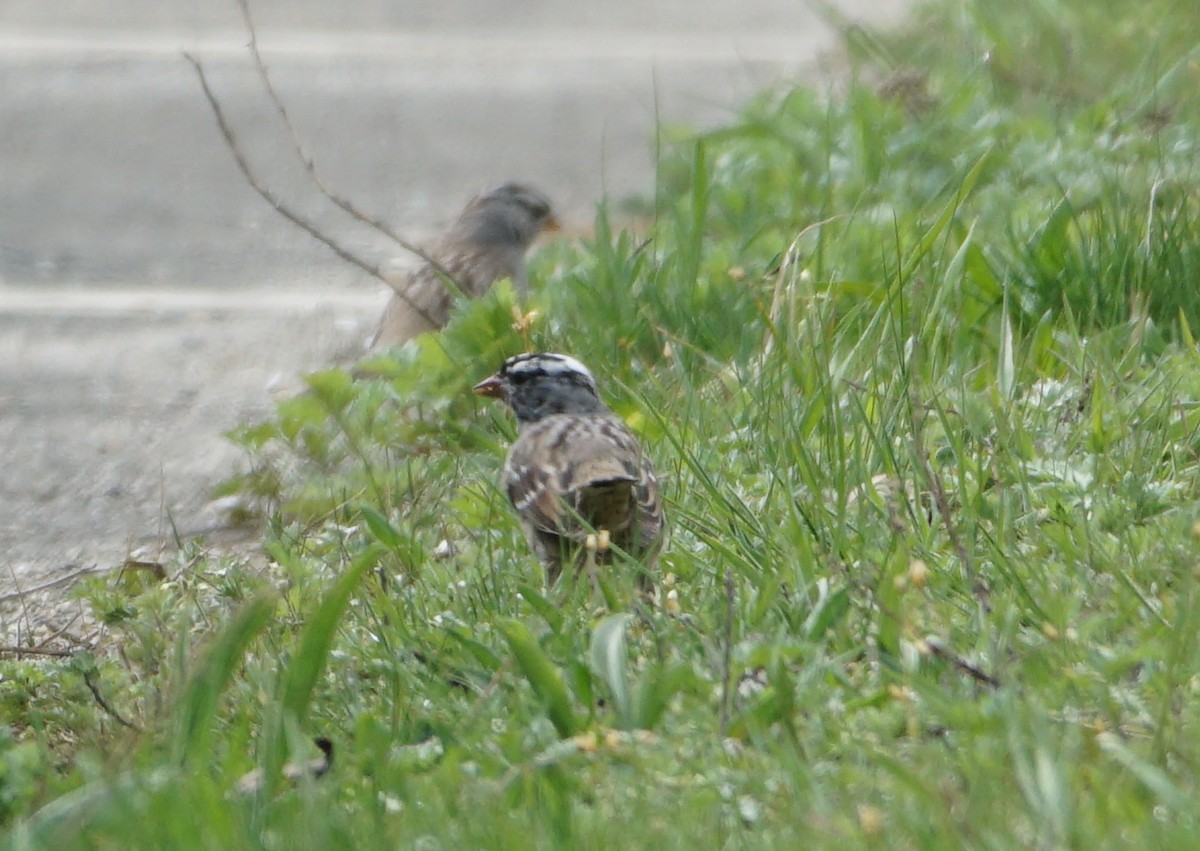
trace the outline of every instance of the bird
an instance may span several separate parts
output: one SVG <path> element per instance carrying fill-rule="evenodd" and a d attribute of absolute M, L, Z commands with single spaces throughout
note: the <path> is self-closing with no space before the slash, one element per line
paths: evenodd
<path fill-rule="evenodd" d="M 480 194 L 467 203 L 456 219 L 427 252 L 425 262 L 394 285 L 397 291 L 389 299 L 377 329 L 367 345 L 368 351 L 401 345 L 422 332 L 439 329 L 447 323 L 456 288 L 469 298 L 478 298 L 501 278 L 510 278 L 522 297 L 527 293 L 528 285 L 525 256 L 531 244 L 542 232 L 557 230 L 560 226 L 547 196 L 530 185 L 508 182 Z"/>
<path fill-rule="evenodd" d="M 579 570 L 590 556 L 598 563 L 611 563 L 613 546 L 643 563 L 638 583 L 644 593 L 650 590 L 649 572 L 662 546 L 665 523 L 658 482 L 652 464 L 627 424 L 602 401 L 594 376 L 579 360 L 564 354 L 544 352 L 517 355 L 506 360 L 497 373 L 475 385 L 474 393 L 504 401 L 517 420 L 517 436 L 508 453 L 501 474 L 502 485 L 532 550 L 544 567 L 548 585 L 554 585 L 568 563 Z"/>
<path fill-rule="evenodd" d="M 314 739 L 314 743 L 321 752 L 320 756 L 303 763 L 286 763 L 281 770 L 282 777 L 293 783 L 298 783 L 307 778 L 315 779 L 324 776 L 332 766 L 334 754 L 334 747 L 331 740 L 322 736 Z M 242 795 L 253 795 L 261 792 L 265 785 L 265 776 L 262 769 L 255 769 L 239 778 L 233 787 Z"/>

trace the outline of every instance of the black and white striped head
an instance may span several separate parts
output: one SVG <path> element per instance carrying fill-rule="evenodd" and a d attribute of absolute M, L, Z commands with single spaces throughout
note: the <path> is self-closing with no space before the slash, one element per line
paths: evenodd
<path fill-rule="evenodd" d="M 543 230 L 556 230 L 559 226 L 548 198 L 541 192 L 527 185 L 509 182 L 480 194 L 468 204 L 455 227 L 465 231 L 465 237 L 476 244 L 511 247 L 524 251 Z"/>
<path fill-rule="evenodd" d="M 594 377 L 586 367 L 573 357 L 555 353 L 533 353 L 519 355 L 508 359 L 497 373 L 473 387 L 477 394 L 501 399 L 506 402 L 522 425 L 534 422 L 553 414 L 590 413 L 608 410 L 600 398 Z"/>

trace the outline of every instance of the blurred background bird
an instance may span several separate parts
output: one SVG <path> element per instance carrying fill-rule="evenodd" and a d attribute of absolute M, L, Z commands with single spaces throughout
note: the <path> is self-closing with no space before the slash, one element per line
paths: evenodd
<path fill-rule="evenodd" d="M 467 298 L 478 298 L 498 280 L 510 278 L 522 296 L 529 290 L 525 256 L 531 244 L 542 232 L 559 229 L 549 198 L 529 185 L 509 182 L 481 194 L 470 201 L 446 231 L 428 251 L 429 260 L 393 284 L 398 293 L 391 295 L 377 330 L 367 346 L 371 351 L 402 344 L 423 332 L 440 328 L 446 323 L 457 291 Z"/>

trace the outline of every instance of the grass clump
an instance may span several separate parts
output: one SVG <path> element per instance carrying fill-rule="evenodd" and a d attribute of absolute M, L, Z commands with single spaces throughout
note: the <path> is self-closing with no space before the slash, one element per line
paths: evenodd
<path fill-rule="evenodd" d="M 593 240 L 546 249 L 533 265 L 539 295 L 519 309 L 506 285 L 458 311 L 445 331 L 371 365 L 383 378 L 357 382 L 337 370 L 310 377 L 310 392 L 237 435 L 255 463 L 243 486 L 271 518 L 265 558 L 189 554 L 188 569 L 133 595 L 93 590 L 122 655 L 94 660 L 94 676 L 135 730 L 105 715 L 74 719 L 23 703 L 0 739 L 0 811 L 16 847 L 797 847 L 1189 847 L 1197 826 L 1197 524 L 1200 481 L 1200 361 L 1194 342 L 1200 237 L 1194 140 L 1200 132 L 1198 22 L 1189 4 L 1022 0 L 1003 9 L 983 1 L 928 4 L 907 33 L 881 38 L 851 30 L 852 82 L 826 98 L 800 88 L 762 94 L 733 125 L 705 134 L 676 133 L 665 148 L 648 241 L 616 230 L 602 208 Z M 527 348 L 569 351 L 593 368 L 607 397 L 652 448 L 673 522 L 654 608 L 638 604 L 634 576 L 610 575 L 602 594 L 586 580 L 547 590 L 494 480 L 513 426 L 466 391 L 506 356 Z M 291 786 L 277 779 L 282 762 L 312 756 L 311 736 L 329 736 L 338 750 L 329 776 Z M 257 798 L 231 793 L 238 776 L 258 766 L 270 780 Z M 48 727 L 72 723 L 78 742 Z"/>

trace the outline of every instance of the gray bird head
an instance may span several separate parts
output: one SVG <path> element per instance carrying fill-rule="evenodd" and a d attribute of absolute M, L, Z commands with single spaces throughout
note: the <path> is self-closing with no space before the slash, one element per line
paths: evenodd
<path fill-rule="evenodd" d="M 497 373 L 473 387 L 477 394 L 501 399 L 506 402 L 522 425 L 532 423 L 552 414 L 601 412 L 607 410 L 599 395 L 594 377 L 584 365 L 570 356 L 554 353 L 534 353 L 519 355 L 508 359 Z"/>
<path fill-rule="evenodd" d="M 543 230 L 554 230 L 560 227 L 547 197 L 536 189 L 519 183 L 509 182 L 481 194 L 471 201 L 463 211 L 454 227 L 475 244 L 518 248 L 522 253 Z"/>

